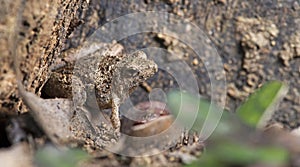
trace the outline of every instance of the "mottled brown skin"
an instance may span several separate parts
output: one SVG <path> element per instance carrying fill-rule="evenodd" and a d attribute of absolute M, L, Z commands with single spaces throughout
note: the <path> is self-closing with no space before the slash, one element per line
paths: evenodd
<path fill-rule="evenodd" d="M 43 92 L 49 97 L 73 98 L 74 104 L 79 107 L 86 104 L 89 107 L 95 108 L 95 103 L 100 110 L 110 108 L 112 108 L 111 121 L 114 128 L 119 130 L 120 126 L 119 113 L 118 109 L 120 105 L 129 95 L 132 90 L 154 74 L 157 70 L 157 65 L 151 60 L 148 59 L 143 51 L 138 51 L 132 54 L 128 55 L 123 52 L 124 49 L 122 45 L 116 44 L 95 43 L 88 45 L 86 44 L 81 48 L 70 50 L 71 54 L 66 53 L 68 57 L 72 55 L 72 58 L 68 58 L 64 66 L 54 69 L 49 79 L 43 88 Z"/>

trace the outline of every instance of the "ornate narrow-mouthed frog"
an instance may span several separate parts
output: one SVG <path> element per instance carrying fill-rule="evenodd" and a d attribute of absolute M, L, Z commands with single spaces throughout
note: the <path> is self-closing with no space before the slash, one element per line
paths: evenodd
<path fill-rule="evenodd" d="M 120 105 L 138 85 L 157 72 L 157 65 L 151 60 L 147 59 L 146 54 L 141 51 L 137 51 L 131 54 L 126 54 L 122 45 L 118 44 L 97 43 L 85 44 L 81 47 L 68 50 L 64 55 L 60 63 L 64 65 L 52 69 L 51 75 L 43 88 L 43 92 L 47 97 L 73 98 L 74 104 L 78 107 L 85 105 L 89 108 L 95 109 L 95 106 L 101 110 L 109 108 L 112 108 L 111 117 L 111 123 L 115 129 L 119 130 L 120 126 L 119 113 L 118 109 Z"/>

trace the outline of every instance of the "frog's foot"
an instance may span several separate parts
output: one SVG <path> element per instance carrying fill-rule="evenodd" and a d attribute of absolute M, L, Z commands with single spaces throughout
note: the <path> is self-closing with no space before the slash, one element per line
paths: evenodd
<path fill-rule="evenodd" d="M 120 126 L 121 122 L 120 124 L 119 111 L 120 99 L 118 98 L 113 98 L 112 103 L 112 108 L 111 115 L 110 119 L 113 127 L 115 130 L 119 132 L 120 130 Z"/>

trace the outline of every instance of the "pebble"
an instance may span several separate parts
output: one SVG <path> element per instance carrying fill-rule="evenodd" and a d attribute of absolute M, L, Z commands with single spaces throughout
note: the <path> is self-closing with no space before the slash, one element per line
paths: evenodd
<path fill-rule="evenodd" d="M 275 46 L 276 45 L 276 41 L 272 40 L 274 41 L 271 41 L 271 46 Z"/>
<path fill-rule="evenodd" d="M 195 58 L 193 61 L 193 65 L 195 65 L 195 66 L 199 64 L 199 61 Z"/>
<path fill-rule="evenodd" d="M 298 2 L 296 0 L 293 4 L 293 8 L 295 11 L 300 9 L 300 6 Z"/>

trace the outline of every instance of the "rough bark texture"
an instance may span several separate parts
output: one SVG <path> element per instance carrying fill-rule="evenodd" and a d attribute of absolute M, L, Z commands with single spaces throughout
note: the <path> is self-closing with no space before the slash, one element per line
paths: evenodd
<path fill-rule="evenodd" d="M 17 50 L 18 56 L 20 62 L 20 69 L 23 75 L 22 80 L 27 90 L 35 93 L 40 94 L 40 88 L 44 83 L 48 76 L 48 68 L 53 62 L 54 58 L 58 56 L 64 46 L 66 40 L 77 26 L 81 24 L 90 0 L 82 0 L 78 1 L 72 0 L 54 0 L 42 1 L 34 0 L 26 1 L 26 3 L 2 0 L 1 5 L 2 9 L 1 10 L 1 27 L 0 31 L 1 35 L 1 46 L 0 50 L 1 54 L 1 60 L 0 64 L 1 68 L 0 73 L 0 83 L 1 87 L 0 92 L 0 109 L 1 113 L 16 114 L 17 111 L 21 113 L 26 111 L 26 109 L 18 96 L 16 84 L 16 78 L 13 72 L 13 58 L 9 52 L 8 48 L 12 47 Z M 9 46 L 10 35 L 13 35 L 16 24 L 19 24 L 18 31 L 16 37 L 19 39 L 18 46 Z M 17 23 L 17 16 L 20 11 L 21 15 L 20 23 Z"/>

